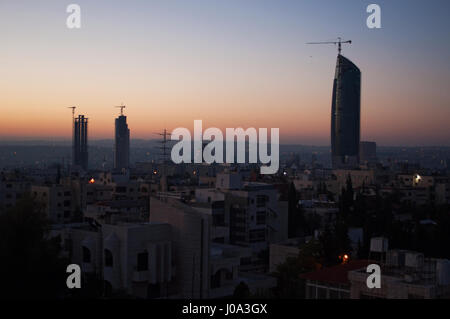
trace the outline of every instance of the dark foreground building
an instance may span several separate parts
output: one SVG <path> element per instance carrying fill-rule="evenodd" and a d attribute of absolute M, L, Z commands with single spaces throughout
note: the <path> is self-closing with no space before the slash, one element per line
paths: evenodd
<path fill-rule="evenodd" d="M 352 168 L 358 166 L 359 160 L 360 126 L 360 107 L 361 85 L 361 73 L 358 67 L 348 59 L 339 54 L 337 60 L 332 99 L 331 130 L 332 164 L 334 169 L 341 168 Z"/>

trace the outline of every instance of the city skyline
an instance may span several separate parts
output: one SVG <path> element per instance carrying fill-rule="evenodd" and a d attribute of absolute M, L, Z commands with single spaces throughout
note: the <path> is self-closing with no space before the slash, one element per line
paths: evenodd
<path fill-rule="evenodd" d="M 417 0 L 378 1 L 294 0 L 78 0 L 74 3 L 57 0 L 0 0 L 0 36 L 2 40 L 0 90 L 3 99 L 0 128 L 0 301 L 88 300 L 144 302 L 151 311 L 169 317 L 277 316 L 280 309 L 293 313 L 307 300 L 450 299 L 450 57 L 450 1 L 435 0 L 432 4 Z"/>
<path fill-rule="evenodd" d="M 342 6 L 330 1 L 324 3 L 284 1 L 282 6 L 266 1 L 245 4 L 235 1 L 224 3 L 193 1 L 188 5 L 181 2 L 122 3 L 78 1 L 82 11 L 82 29 L 70 30 L 65 27 L 65 4 L 47 1 L 38 4 L 30 2 L 2 3 L 1 32 L 6 48 L 0 55 L 6 63 L 0 85 L 5 107 L 0 123 L 0 139 L 25 138 L 71 138 L 68 105 L 78 105 L 78 111 L 90 118 L 89 139 L 114 138 L 114 105 L 122 101 L 130 106 L 127 110 L 128 124 L 132 131 L 132 138 L 152 139 L 155 131 L 183 126 L 191 129 L 194 119 L 202 119 L 207 127 L 279 127 L 281 144 L 330 145 L 329 119 L 331 95 L 330 81 L 333 77 L 336 51 L 333 47 L 306 46 L 305 42 L 327 40 L 340 36 L 353 40 L 353 44 L 344 48 L 343 54 L 358 65 L 363 73 L 361 111 L 361 140 L 372 140 L 387 146 L 450 146 L 450 97 L 446 86 L 450 79 L 448 72 L 450 47 L 443 39 L 449 37 L 444 7 L 450 6 L 446 1 L 440 6 L 429 6 L 419 1 L 379 2 L 383 10 L 383 29 L 370 31 L 365 25 L 365 2 Z"/>

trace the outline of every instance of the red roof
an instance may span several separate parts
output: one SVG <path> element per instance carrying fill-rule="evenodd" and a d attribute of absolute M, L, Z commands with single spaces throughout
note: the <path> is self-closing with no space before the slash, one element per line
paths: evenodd
<path fill-rule="evenodd" d="M 348 284 L 348 272 L 354 270 L 360 269 L 366 267 L 373 262 L 366 260 L 355 260 L 347 263 L 325 268 L 315 271 L 307 273 L 300 275 L 300 279 L 301 278 L 313 281 L 318 281 L 327 283 L 340 284 Z"/>

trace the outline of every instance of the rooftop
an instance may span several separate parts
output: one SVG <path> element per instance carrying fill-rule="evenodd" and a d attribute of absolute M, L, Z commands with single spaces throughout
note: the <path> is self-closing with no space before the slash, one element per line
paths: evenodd
<path fill-rule="evenodd" d="M 315 271 L 303 274 L 300 277 L 307 280 L 316 281 L 335 284 L 349 284 L 348 276 L 348 272 L 354 270 L 360 269 L 368 266 L 372 262 L 368 260 L 355 260 L 347 263 L 325 268 Z"/>

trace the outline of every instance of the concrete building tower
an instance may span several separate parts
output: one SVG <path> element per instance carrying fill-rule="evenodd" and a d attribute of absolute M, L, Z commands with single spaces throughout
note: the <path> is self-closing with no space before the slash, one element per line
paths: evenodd
<path fill-rule="evenodd" d="M 129 169 L 130 140 L 130 131 L 126 122 L 127 117 L 123 115 L 122 109 L 121 111 L 121 115 L 115 119 L 115 134 L 114 157 L 114 169 L 122 171 Z"/>
<path fill-rule="evenodd" d="M 74 119 L 74 124 L 73 129 L 74 127 L 73 142 L 73 153 L 72 151 L 73 160 L 72 162 L 74 166 L 80 166 L 83 170 L 88 171 L 88 118 L 85 118 L 84 115 L 80 115 Z"/>

